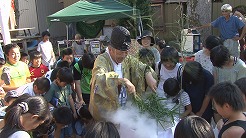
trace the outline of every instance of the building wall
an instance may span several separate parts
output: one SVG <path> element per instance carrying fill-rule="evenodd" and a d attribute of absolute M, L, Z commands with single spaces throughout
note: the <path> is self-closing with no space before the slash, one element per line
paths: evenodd
<path fill-rule="evenodd" d="M 31 30 L 31 33 L 34 34 L 39 33 L 39 30 L 37 16 L 36 8 L 35 4 L 36 6 L 35 0 L 26 1 L 24 0 L 19 0 L 19 9 L 20 13 L 19 24 L 19 28 L 28 28 L 35 27 L 35 29 Z"/>
<path fill-rule="evenodd" d="M 212 7 L 212 17 L 211 21 L 212 21 L 219 17 L 220 15 L 221 17 L 221 6 L 224 4 L 229 4 L 233 7 L 235 7 L 241 5 L 246 5 L 246 0 L 223 0 L 222 4 L 221 2 L 213 2 L 212 5 L 213 9 Z M 219 33 L 218 29 L 214 28 L 213 27 L 212 32 L 214 35 L 219 35 Z"/>
<path fill-rule="evenodd" d="M 62 3 L 59 3 L 58 0 L 36 0 L 38 20 L 39 24 L 39 29 L 40 33 L 48 29 L 48 27 L 51 34 L 53 37 L 62 36 L 66 36 L 66 27 L 64 23 L 52 23 L 49 25 L 46 19 L 47 16 L 52 14 L 64 8 Z"/>

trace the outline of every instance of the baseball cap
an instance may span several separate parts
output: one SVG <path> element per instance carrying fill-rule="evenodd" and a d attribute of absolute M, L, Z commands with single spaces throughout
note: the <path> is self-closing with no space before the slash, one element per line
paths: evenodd
<path fill-rule="evenodd" d="M 126 51 L 130 49 L 131 42 L 130 33 L 125 27 L 121 26 L 116 26 L 112 31 L 110 43 L 113 48 L 123 51 Z"/>

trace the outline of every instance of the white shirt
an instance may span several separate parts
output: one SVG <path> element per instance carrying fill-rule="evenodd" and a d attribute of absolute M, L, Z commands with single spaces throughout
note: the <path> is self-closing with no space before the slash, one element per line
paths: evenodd
<path fill-rule="evenodd" d="M 212 75 L 213 65 L 210 59 L 210 56 L 205 55 L 203 50 L 201 50 L 196 53 L 195 54 L 195 59 L 194 60 L 200 63 L 204 69 L 208 70 Z"/>
<path fill-rule="evenodd" d="M 17 89 L 16 90 L 18 94 L 18 95 L 22 95 L 26 93 L 27 93 L 31 96 L 36 96 L 36 95 L 33 90 L 33 82 L 26 84 L 22 86 L 21 86 Z"/>
<path fill-rule="evenodd" d="M 179 67 L 181 64 L 179 63 L 178 62 L 173 70 L 169 70 L 165 68 L 163 64 L 161 64 L 161 68 L 159 73 L 158 71 L 157 74 L 161 73 L 160 74 L 160 80 L 158 85 L 158 89 L 163 90 L 163 85 L 165 81 L 169 78 L 177 78 L 177 74 Z M 159 71 L 159 69 L 156 70 Z"/>
<path fill-rule="evenodd" d="M 16 132 L 9 136 L 8 138 L 30 138 L 30 135 L 25 131 L 16 131 Z"/>
<path fill-rule="evenodd" d="M 52 45 L 50 41 L 46 41 L 46 42 L 41 41 L 38 45 L 37 50 L 38 51 L 42 54 L 42 64 L 49 67 L 49 66 L 54 64 L 54 61 L 52 61 L 52 57 L 53 49 Z"/>

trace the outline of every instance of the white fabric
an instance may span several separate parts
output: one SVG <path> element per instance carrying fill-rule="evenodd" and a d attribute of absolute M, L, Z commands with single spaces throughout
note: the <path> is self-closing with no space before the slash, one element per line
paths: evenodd
<path fill-rule="evenodd" d="M 46 73 L 44 76 L 45 76 L 45 78 L 49 79 L 50 83 L 52 83 L 50 79 L 53 69 L 51 70 L 50 70 L 47 72 Z"/>
<path fill-rule="evenodd" d="M 180 112 L 182 115 L 185 111 L 185 106 L 187 106 L 191 104 L 189 95 L 184 91 L 183 91 L 180 97 L 180 104 L 181 102 Z"/>
<path fill-rule="evenodd" d="M 123 64 L 119 63 L 117 65 L 116 61 L 115 63 L 111 57 L 110 53 L 109 55 L 108 47 L 106 50 L 106 54 L 107 52 L 111 60 L 112 64 L 113 62 L 114 71 L 120 76 L 117 78 L 123 78 L 122 65 Z"/>
<path fill-rule="evenodd" d="M 17 89 L 16 90 L 18 94 L 18 95 L 22 95 L 26 93 L 30 95 L 31 96 L 36 96 L 36 95 L 33 90 L 33 82 L 26 84 L 22 86 L 21 86 Z"/>
<path fill-rule="evenodd" d="M 201 50 L 196 53 L 195 54 L 195 59 L 194 60 L 200 63 L 204 69 L 208 70 L 212 75 L 213 68 L 213 65 L 210 59 L 210 56 L 206 56 L 208 55 L 204 54 L 204 51 L 202 50 Z"/>
<path fill-rule="evenodd" d="M 7 138 L 30 138 L 30 136 L 27 132 L 23 131 L 18 131 L 14 133 L 10 136 Z"/>
<path fill-rule="evenodd" d="M 11 39 L 9 29 L 8 23 L 9 19 L 10 12 L 11 6 L 11 0 L 0 0 L 0 21 L 1 33 L 3 37 L 4 44 L 6 45 L 11 43 Z"/>
<path fill-rule="evenodd" d="M 223 43 L 224 46 L 227 47 L 231 55 L 235 57 L 239 57 L 240 55 L 240 46 L 239 41 L 235 41 L 232 39 L 226 39 Z"/>
<path fill-rule="evenodd" d="M 177 78 L 177 75 L 178 69 L 181 64 L 179 63 L 178 62 L 173 70 L 169 70 L 165 68 L 163 64 L 161 64 L 161 68 L 159 73 L 159 69 L 157 69 L 158 73 L 157 71 L 158 75 L 160 72 L 160 80 L 158 85 L 158 89 L 162 90 L 163 92 L 163 85 L 165 81 L 169 78 Z M 158 94 L 159 96 L 159 93 Z"/>
<path fill-rule="evenodd" d="M 52 59 L 53 48 L 51 43 L 50 41 L 46 41 L 46 42 L 41 41 L 38 45 L 37 50 L 38 51 L 42 54 L 42 64 L 48 67 L 49 67 L 54 64 L 54 61 Z"/>

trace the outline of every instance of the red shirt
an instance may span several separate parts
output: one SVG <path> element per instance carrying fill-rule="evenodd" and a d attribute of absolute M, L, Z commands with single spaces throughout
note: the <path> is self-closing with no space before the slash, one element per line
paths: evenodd
<path fill-rule="evenodd" d="M 45 73 L 46 75 L 46 73 L 49 69 L 45 66 L 42 64 L 37 68 L 35 68 L 31 66 L 29 68 L 31 76 L 31 79 L 36 78 L 42 77 Z"/>

